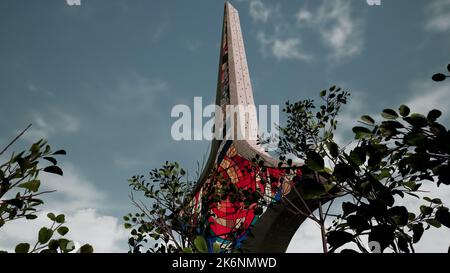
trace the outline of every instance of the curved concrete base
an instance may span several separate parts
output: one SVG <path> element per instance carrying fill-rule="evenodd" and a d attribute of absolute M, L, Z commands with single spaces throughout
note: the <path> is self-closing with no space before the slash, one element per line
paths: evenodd
<path fill-rule="evenodd" d="M 288 209 L 289 204 L 284 204 L 280 202 L 273 207 L 268 208 L 252 229 L 251 232 L 254 236 L 250 236 L 243 244 L 241 249 L 245 252 L 254 253 L 281 253 L 286 252 L 292 238 L 302 223 L 306 220 L 305 216 L 298 214 L 297 215 Z M 302 204 L 300 199 L 296 193 L 293 191 L 286 196 L 286 197 L 300 209 L 303 211 L 308 211 Z M 308 203 L 310 210 L 314 211 L 318 208 L 317 204 Z"/>

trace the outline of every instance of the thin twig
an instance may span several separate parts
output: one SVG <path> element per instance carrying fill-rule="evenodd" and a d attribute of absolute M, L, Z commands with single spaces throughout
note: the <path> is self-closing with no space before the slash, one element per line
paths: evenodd
<path fill-rule="evenodd" d="M 319 223 L 319 220 L 312 214 L 308 214 L 304 212 L 299 208 L 291 201 L 286 197 L 282 197 L 282 200 L 284 200 L 288 201 L 289 204 L 295 208 L 298 212 L 299 213 L 305 217 L 306 217 L 318 223 Z"/>
<path fill-rule="evenodd" d="M 323 216 L 323 210 L 322 205 L 323 205 L 321 201 L 319 201 L 319 211 L 320 223 L 321 235 L 323 251 L 324 253 L 328 253 L 327 240 L 326 235 L 325 224 L 325 220 Z"/>
<path fill-rule="evenodd" d="M 15 142 L 33 125 L 31 124 L 29 124 L 26 128 L 11 141 L 0 153 L 0 156 Z"/>

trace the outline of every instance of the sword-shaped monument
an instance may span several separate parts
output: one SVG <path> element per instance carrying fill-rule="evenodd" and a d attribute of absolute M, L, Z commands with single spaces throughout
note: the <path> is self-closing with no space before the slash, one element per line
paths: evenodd
<path fill-rule="evenodd" d="M 220 106 L 216 112 L 216 119 L 220 119 L 214 128 L 216 136 L 212 141 L 210 155 L 194 191 L 193 203 L 196 221 L 202 218 L 209 224 L 209 229 L 206 235 L 209 243 L 209 248 L 212 252 L 212 245 L 217 241 L 223 248 L 232 247 L 238 247 L 247 252 L 285 252 L 293 235 L 304 220 L 304 216 L 294 215 L 288 211 L 284 205 L 261 207 L 255 204 L 246 207 L 245 200 L 233 200 L 233 196 L 218 200 L 211 197 L 211 190 L 219 190 L 225 183 L 231 183 L 232 187 L 252 193 L 262 194 L 267 204 L 276 203 L 284 197 L 294 201 L 299 198 L 290 190 L 299 183 L 301 175 L 300 170 L 294 175 L 286 176 L 282 163 L 278 160 L 271 157 L 261 146 L 255 138 L 258 129 L 256 111 L 254 105 L 253 94 L 240 24 L 238 12 L 229 2 L 225 4 L 216 99 L 216 105 Z M 227 110 L 227 106 L 241 107 L 248 110 L 230 114 Z M 257 172 L 253 169 L 255 157 L 264 164 Z M 239 129 L 243 129 L 246 139 L 239 138 L 238 133 Z M 228 128 L 227 118 L 234 125 Z"/>

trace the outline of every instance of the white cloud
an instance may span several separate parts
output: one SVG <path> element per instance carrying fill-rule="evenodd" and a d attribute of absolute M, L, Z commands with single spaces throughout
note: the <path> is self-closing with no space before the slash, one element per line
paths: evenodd
<path fill-rule="evenodd" d="M 50 223 L 46 216 L 47 212 L 61 213 L 65 214 L 67 225 L 71 230 L 66 237 L 81 243 L 90 243 L 96 252 L 123 252 L 127 251 L 127 234 L 118 218 L 101 213 L 101 208 L 112 208 L 108 203 L 106 194 L 81 175 L 79 170 L 70 164 L 66 164 L 61 167 L 64 171 L 64 176 L 59 176 L 47 174 L 42 174 L 41 178 L 43 190 L 56 190 L 57 192 L 43 196 L 45 201 L 42 211 L 38 213 L 39 217 L 35 220 L 18 220 L 8 223 L 0 229 L 0 249 L 12 251 L 15 245 L 22 242 L 27 242 L 32 243 L 36 241 L 39 228 Z"/>
<path fill-rule="evenodd" d="M 309 60 L 311 56 L 301 53 L 299 49 L 300 41 L 298 38 L 290 38 L 283 41 L 281 40 L 274 40 L 272 47 L 272 51 L 274 55 L 277 59 L 290 59 Z"/>
<path fill-rule="evenodd" d="M 312 56 L 304 53 L 301 47 L 301 42 L 299 38 L 292 38 L 282 39 L 271 37 L 267 37 L 264 32 L 260 32 L 257 37 L 263 47 L 262 48 L 263 53 L 266 54 L 268 48 L 273 55 L 277 60 L 290 59 L 308 61 L 312 60 Z"/>
<path fill-rule="evenodd" d="M 81 209 L 98 208 L 106 202 L 107 196 L 103 191 L 94 186 L 92 182 L 85 178 L 77 168 L 71 164 L 67 163 L 60 165 L 65 175 L 61 176 L 45 173 L 41 173 L 42 187 L 46 190 L 56 190 L 56 193 L 52 193 L 49 197 L 47 203 L 49 207 L 58 208 L 59 211 L 66 212 L 74 212 Z"/>
<path fill-rule="evenodd" d="M 320 227 L 313 220 L 307 219 L 301 226 L 295 234 L 292 239 L 290 243 L 286 252 L 289 253 L 321 253 L 323 252 L 322 248 Z"/>
<path fill-rule="evenodd" d="M 412 84 L 412 93 L 410 98 L 405 104 L 410 107 L 411 111 L 427 115 L 427 112 L 433 109 L 438 109 L 442 111 L 442 116 L 439 120 L 445 121 L 449 121 L 450 116 L 450 112 L 448 111 L 448 107 L 450 104 L 450 98 L 449 94 L 450 90 L 450 82 L 440 83 L 436 83 L 431 81 L 424 82 L 417 82 Z"/>
<path fill-rule="evenodd" d="M 80 128 L 80 124 L 79 120 L 75 117 L 59 110 L 53 110 L 48 113 L 44 114 L 35 112 L 36 113 L 32 113 L 32 122 L 33 126 L 25 133 L 23 137 L 27 140 L 33 142 L 38 140 L 42 138 L 48 139 L 58 134 L 64 134 L 73 133 L 77 132 Z"/>
<path fill-rule="evenodd" d="M 305 9 L 300 9 L 296 16 L 299 25 L 309 27 L 319 32 L 322 38 L 322 42 L 332 50 L 331 57 L 337 60 L 347 57 L 349 57 L 360 54 L 363 46 L 362 31 L 362 25 L 361 20 L 354 15 L 351 6 L 351 1 L 336 0 L 334 1 L 323 1 L 316 12 L 311 12 Z"/>
<path fill-rule="evenodd" d="M 72 239 L 82 242 L 87 242 L 94 246 L 96 252 L 127 252 L 127 244 L 128 234 L 126 230 L 124 229 L 120 219 L 112 216 L 101 215 L 96 209 L 88 209 L 78 210 L 76 213 L 66 216 L 67 220 L 67 224 L 71 229 L 70 235 Z"/>
<path fill-rule="evenodd" d="M 292 36 L 292 28 L 290 24 L 285 23 L 280 11 L 280 4 L 269 6 L 265 3 L 259 0 L 254 0 L 249 2 L 249 14 L 255 22 L 261 22 L 265 23 L 270 20 L 274 22 L 274 32 L 269 35 L 268 36 L 267 31 L 260 30 L 257 35 L 257 39 L 261 46 L 261 52 L 264 56 L 273 55 L 278 60 L 293 60 L 308 61 L 312 60 L 312 55 L 305 53 L 302 47 L 302 42 L 298 35 Z"/>
<path fill-rule="evenodd" d="M 66 224 L 69 228 L 69 232 L 65 237 L 81 244 L 89 243 L 94 247 L 94 251 L 98 253 L 111 252 L 127 252 L 127 242 L 128 236 L 126 230 L 123 229 L 119 220 L 115 217 L 102 215 L 95 209 L 83 209 L 70 213 L 65 213 Z M 1 228 L 0 245 L 0 249 L 10 252 L 14 252 L 14 247 L 19 243 L 25 242 L 33 244 L 37 241 L 37 236 L 38 232 L 41 227 L 49 227 L 51 222 L 46 216 L 48 212 L 57 212 L 54 210 L 38 212 L 38 218 L 34 220 L 30 220 L 20 219 L 7 224 Z"/>
<path fill-rule="evenodd" d="M 450 0 L 437 0 L 430 3 L 426 9 L 427 19 L 425 29 L 429 31 L 440 32 L 444 32 L 450 30 Z"/>
<path fill-rule="evenodd" d="M 263 54 L 267 55 L 266 51 L 269 51 L 277 60 L 290 59 L 305 61 L 309 61 L 313 59 L 312 54 L 306 52 L 301 43 L 305 41 L 302 37 L 305 30 L 318 34 L 319 42 L 330 50 L 328 54 L 322 54 L 333 61 L 339 61 L 345 58 L 349 58 L 360 54 L 363 49 L 363 28 L 362 19 L 355 14 L 351 6 L 352 2 L 340 0 L 327 1 L 323 0 L 315 10 L 309 10 L 305 8 L 299 9 L 295 16 L 294 22 L 288 22 L 290 17 L 284 16 L 278 16 L 278 14 L 255 17 L 256 12 L 250 10 L 250 15 L 254 18 L 270 18 L 273 22 L 274 30 L 272 34 L 267 34 L 267 30 L 260 30 L 257 37 L 262 47 Z M 313 47 L 314 39 L 308 39 L 308 43 Z M 279 14 L 279 5 L 277 11 Z"/>
<path fill-rule="evenodd" d="M 299 23 L 306 23 L 310 22 L 313 19 L 312 16 L 311 12 L 307 11 L 309 10 L 300 9 L 296 15 L 297 21 Z"/>
<path fill-rule="evenodd" d="M 264 3 L 259 0 L 255 0 L 250 2 L 250 15 L 255 22 L 260 21 L 264 23 L 268 21 L 270 14 L 271 16 L 271 11 Z"/>
<path fill-rule="evenodd" d="M 69 228 L 69 232 L 65 237 L 81 244 L 89 243 L 94 247 L 94 251 L 99 253 L 108 252 L 127 252 L 127 242 L 128 236 L 126 230 L 123 229 L 119 220 L 115 217 L 102 215 L 95 209 L 83 209 L 72 213 L 65 213 L 66 219 L 66 224 Z M 14 252 L 14 247 L 20 243 L 25 243 L 34 244 L 37 240 L 37 236 L 38 232 L 41 227 L 50 227 L 51 221 L 46 217 L 47 213 L 53 210 L 38 212 L 38 218 L 34 220 L 30 220 L 20 219 L 5 225 L 0 231 L 2 235 L 0 238 L 0 249 L 10 252 Z"/>

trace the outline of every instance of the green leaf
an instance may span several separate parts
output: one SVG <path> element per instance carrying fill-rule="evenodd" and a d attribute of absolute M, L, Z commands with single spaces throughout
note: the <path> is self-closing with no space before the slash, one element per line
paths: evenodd
<path fill-rule="evenodd" d="M 317 153 L 312 151 L 307 154 L 307 159 L 305 162 L 305 163 L 311 170 L 316 171 L 320 171 L 324 169 L 324 162 L 323 158 Z"/>
<path fill-rule="evenodd" d="M 44 157 L 42 158 L 54 164 L 55 165 L 57 165 L 57 160 L 55 158 L 51 157 Z"/>
<path fill-rule="evenodd" d="M 405 138 L 406 143 L 412 146 L 418 146 L 423 143 L 426 139 L 425 135 L 419 132 L 411 132 L 406 135 Z"/>
<path fill-rule="evenodd" d="M 403 119 L 415 127 L 424 127 L 428 125 L 428 121 L 426 117 L 422 115 L 417 113 L 414 113 L 410 116 Z"/>
<path fill-rule="evenodd" d="M 347 232 L 341 231 L 330 231 L 327 235 L 327 241 L 331 248 L 335 249 L 347 243 L 352 241 L 354 236 L 351 234 Z"/>
<path fill-rule="evenodd" d="M 30 245 L 27 243 L 22 243 L 18 244 L 15 248 L 15 253 L 28 253 L 29 249 L 30 249 Z"/>
<path fill-rule="evenodd" d="M 37 215 L 33 214 L 29 214 L 24 217 L 28 220 L 33 220 L 37 218 Z"/>
<path fill-rule="evenodd" d="M 61 149 L 62 150 L 59 150 L 53 153 L 52 155 L 66 155 L 67 154 L 66 151 Z"/>
<path fill-rule="evenodd" d="M 188 247 L 186 247 L 182 249 L 182 253 L 193 253 L 192 248 Z"/>
<path fill-rule="evenodd" d="M 45 227 L 42 227 L 39 232 L 38 240 L 40 244 L 44 244 L 48 242 L 51 238 L 53 236 L 53 232 L 52 230 Z"/>
<path fill-rule="evenodd" d="M 62 226 L 58 228 L 57 231 L 60 235 L 64 236 L 65 235 L 69 232 L 69 228 L 65 226 Z"/>
<path fill-rule="evenodd" d="M 84 244 L 86 245 L 81 246 L 80 251 L 80 253 L 93 253 L 94 251 L 93 247 L 89 244 Z"/>
<path fill-rule="evenodd" d="M 380 225 L 373 226 L 370 233 L 369 234 L 369 239 L 368 237 L 369 242 L 379 242 L 381 249 L 379 250 L 383 251 L 387 247 L 392 244 L 395 238 L 395 227 L 390 225 L 384 224 L 378 224 Z"/>
<path fill-rule="evenodd" d="M 355 127 L 354 126 L 352 130 L 355 134 L 355 139 L 361 139 L 371 135 L 371 130 L 367 129 L 369 128 L 358 126 Z"/>
<path fill-rule="evenodd" d="M 7 204 L 9 204 L 16 207 L 20 209 L 22 209 L 24 205 L 24 201 L 23 201 L 20 199 L 15 198 L 13 199 L 5 200 L 4 202 Z M 10 217 L 11 219 L 11 214 Z"/>
<path fill-rule="evenodd" d="M 44 167 L 43 171 L 46 172 L 55 174 L 63 176 L 61 175 L 63 175 L 63 171 L 57 166 L 49 166 L 45 168 Z"/>
<path fill-rule="evenodd" d="M 408 116 L 410 112 L 410 108 L 409 107 L 405 105 L 401 105 L 399 108 L 399 112 L 402 117 L 404 117 Z"/>
<path fill-rule="evenodd" d="M 326 90 L 322 90 L 320 93 L 321 98 L 322 97 L 326 96 L 327 91 Z"/>
<path fill-rule="evenodd" d="M 55 221 L 56 217 L 54 213 L 48 213 L 47 216 L 50 220 Z"/>
<path fill-rule="evenodd" d="M 358 210 L 358 206 L 352 203 L 348 202 L 343 202 L 342 205 L 343 212 L 343 216 L 345 217 L 350 214 L 357 211 Z"/>
<path fill-rule="evenodd" d="M 381 114 L 382 117 L 386 119 L 393 120 L 398 118 L 399 117 L 397 113 L 395 113 L 397 112 L 391 109 L 384 109 Z"/>
<path fill-rule="evenodd" d="M 443 225 L 449 228 L 450 228 L 450 214 L 448 210 L 443 208 L 439 209 L 438 209 L 435 215 L 436 220 L 440 222 Z"/>
<path fill-rule="evenodd" d="M 70 241 L 64 238 L 60 238 L 59 240 L 58 238 L 59 245 L 61 250 L 65 253 L 69 252 L 75 249 L 75 245 L 73 241 Z"/>
<path fill-rule="evenodd" d="M 426 219 L 426 222 L 432 226 L 436 228 L 439 228 L 443 225 L 440 222 L 435 219 Z"/>
<path fill-rule="evenodd" d="M 387 178 L 391 176 L 391 170 L 388 168 L 384 168 L 386 169 L 382 169 L 379 175 L 377 176 L 378 180 L 381 180 Z"/>
<path fill-rule="evenodd" d="M 427 116 L 427 119 L 433 122 L 434 121 L 436 121 L 442 114 L 442 112 L 440 110 L 434 109 L 430 111 Z"/>
<path fill-rule="evenodd" d="M 58 214 L 60 215 L 56 216 L 55 220 L 56 222 L 61 224 L 65 222 L 65 215 L 63 214 Z"/>
<path fill-rule="evenodd" d="M 327 182 L 326 181 L 323 185 L 323 187 L 326 193 L 328 193 L 333 190 L 336 186 L 336 184 Z"/>
<path fill-rule="evenodd" d="M 417 185 L 418 184 L 414 181 L 406 181 L 402 183 L 403 186 L 408 189 L 412 191 L 416 191 Z"/>
<path fill-rule="evenodd" d="M 332 142 L 327 142 L 327 148 L 329 151 L 330 155 L 334 158 L 336 158 L 339 154 L 339 147 L 336 143 Z"/>
<path fill-rule="evenodd" d="M 32 180 L 27 182 L 26 182 L 19 185 L 18 187 L 27 189 L 28 190 L 32 192 L 37 192 L 39 190 L 40 184 L 40 180 Z"/>
<path fill-rule="evenodd" d="M 207 243 L 204 237 L 202 236 L 197 236 L 194 241 L 194 244 L 197 250 L 201 253 L 207 253 L 208 251 Z"/>
<path fill-rule="evenodd" d="M 124 227 L 125 229 L 129 229 L 133 226 L 129 223 L 124 223 Z"/>
<path fill-rule="evenodd" d="M 21 157 L 22 156 L 17 156 L 16 159 L 15 159 L 19 166 L 21 170 L 22 174 L 24 174 L 28 168 L 29 166 L 29 162 L 28 160 Z"/>
<path fill-rule="evenodd" d="M 413 243 L 415 243 L 419 242 L 424 232 L 424 229 L 422 224 L 421 223 L 413 225 L 412 229 L 413 231 Z"/>
<path fill-rule="evenodd" d="M 432 214 L 433 210 L 433 208 L 426 206 L 422 205 L 421 207 L 420 205 L 420 210 L 422 214 L 427 215 L 428 215 Z"/>
<path fill-rule="evenodd" d="M 354 230 L 358 233 L 360 233 L 371 228 L 367 220 L 363 217 L 359 215 L 351 215 L 347 217 L 347 222 L 350 228 Z"/>
<path fill-rule="evenodd" d="M 388 212 L 389 217 L 394 220 L 394 222 L 398 225 L 403 226 L 407 225 L 408 221 L 408 209 L 407 211 L 406 207 L 400 206 L 396 206 L 389 209 Z"/>
<path fill-rule="evenodd" d="M 355 149 L 351 151 L 349 156 L 354 163 L 359 166 L 365 163 L 366 159 L 366 152 L 364 148 L 360 147 L 356 147 Z"/>
<path fill-rule="evenodd" d="M 371 117 L 367 115 L 363 115 L 361 118 L 361 120 L 365 123 L 369 125 L 373 125 L 375 122 L 375 120 Z"/>
<path fill-rule="evenodd" d="M 326 192 L 324 187 L 321 183 L 317 183 L 314 179 L 309 179 L 307 178 L 302 181 L 298 187 L 300 193 L 304 200 L 311 200 L 321 198 Z"/>
<path fill-rule="evenodd" d="M 37 154 L 38 153 L 40 149 L 40 145 L 39 142 L 37 143 L 32 144 L 32 145 L 29 150 L 33 155 Z"/>
<path fill-rule="evenodd" d="M 338 163 L 335 167 L 333 171 L 333 176 L 334 176 L 339 180 L 344 181 L 344 180 L 353 178 L 355 175 L 355 171 L 354 167 L 356 166 L 351 166 L 348 164 L 342 163 Z M 348 156 L 345 157 L 349 158 Z"/>
<path fill-rule="evenodd" d="M 440 82 L 445 80 L 446 79 L 446 75 L 445 75 L 441 73 L 436 73 L 438 74 L 434 74 L 432 77 L 433 81 Z"/>
<path fill-rule="evenodd" d="M 48 247 L 50 250 L 54 250 L 56 251 L 59 247 L 60 245 L 58 240 L 53 239 L 48 243 Z"/>

